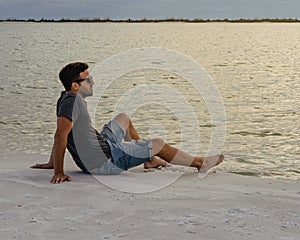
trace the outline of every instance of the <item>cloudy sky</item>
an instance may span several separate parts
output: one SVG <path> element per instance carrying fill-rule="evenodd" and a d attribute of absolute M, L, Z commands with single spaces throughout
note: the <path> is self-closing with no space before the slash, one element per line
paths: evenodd
<path fill-rule="evenodd" d="M 174 18 L 187 18 L 192 19 L 196 18 L 205 19 L 217 19 L 262 18 L 296 18 L 300 19 L 300 0 L 0 0 L 0 19 L 15 18 L 20 18 L 24 19 L 33 18 L 38 19 L 42 18 L 53 19 L 69 18 L 74 19 L 85 17 L 93 18 L 94 17 L 104 18 L 108 17 L 112 19 L 139 19 L 146 18 L 151 19 L 176 17 Z"/>

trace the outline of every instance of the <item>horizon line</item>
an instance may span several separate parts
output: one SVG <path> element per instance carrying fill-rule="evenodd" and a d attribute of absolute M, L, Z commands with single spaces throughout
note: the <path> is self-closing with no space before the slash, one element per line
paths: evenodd
<path fill-rule="evenodd" d="M 4 19 L 0 19 L 0 22 L 112 22 L 121 23 L 119 22 L 133 23 L 156 22 L 154 23 L 163 22 L 189 22 L 193 23 L 210 22 L 263 22 L 300 22 L 300 19 L 294 18 L 250 18 L 228 19 L 229 18 L 221 19 L 202 19 L 194 18 L 196 19 L 178 18 L 172 18 L 150 19 L 145 18 L 141 19 L 130 19 L 132 18 L 124 19 L 119 19 L 102 18 L 93 17 L 95 18 L 82 17 L 84 18 L 73 19 L 69 18 L 53 19 L 42 18 L 38 19 L 32 18 L 24 19 L 10 18 Z"/>

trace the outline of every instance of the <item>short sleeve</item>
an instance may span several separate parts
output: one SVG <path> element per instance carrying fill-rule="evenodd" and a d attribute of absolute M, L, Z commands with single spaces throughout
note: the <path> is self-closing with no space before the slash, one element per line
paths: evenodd
<path fill-rule="evenodd" d="M 58 106 L 57 117 L 65 117 L 69 119 L 73 122 L 76 122 L 80 114 L 80 110 L 79 105 L 77 100 L 76 102 L 76 95 L 70 95 L 61 100 L 61 101 Z"/>

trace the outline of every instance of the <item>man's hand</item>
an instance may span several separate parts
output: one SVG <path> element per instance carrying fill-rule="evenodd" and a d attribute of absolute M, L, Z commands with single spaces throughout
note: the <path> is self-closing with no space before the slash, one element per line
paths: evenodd
<path fill-rule="evenodd" d="M 58 174 L 56 174 L 52 177 L 51 182 L 51 183 L 55 184 L 59 183 L 63 183 L 65 181 L 70 181 L 72 180 L 71 177 L 62 173 Z"/>
<path fill-rule="evenodd" d="M 31 167 L 31 168 L 42 169 L 53 169 L 54 168 L 53 165 L 54 164 L 52 164 L 48 162 L 49 163 L 44 163 L 40 164 L 38 163 L 32 166 Z"/>
<path fill-rule="evenodd" d="M 53 161 L 53 149 L 52 149 L 49 161 L 46 163 L 38 164 L 40 163 L 34 164 L 36 165 L 31 166 L 31 168 L 42 169 L 52 169 L 54 168 Z"/>

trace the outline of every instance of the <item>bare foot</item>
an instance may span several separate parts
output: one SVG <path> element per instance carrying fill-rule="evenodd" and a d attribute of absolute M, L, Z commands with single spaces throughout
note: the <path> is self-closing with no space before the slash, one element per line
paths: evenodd
<path fill-rule="evenodd" d="M 212 168 L 218 165 L 223 162 L 224 158 L 224 155 L 222 154 L 220 155 L 206 157 L 202 159 L 202 163 L 200 167 L 199 168 L 197 167 L 199 173 L 205 173 L 209 171 Z"/>
<path fill-rule="evenodd" d="M 150 160 L 144 163 L 144 169 L 155 168 L 159 167 L 160 166 L 164 167 L 170 164 L 167 163 L 167 162 L 157 157 L 152 157 Z"/>

